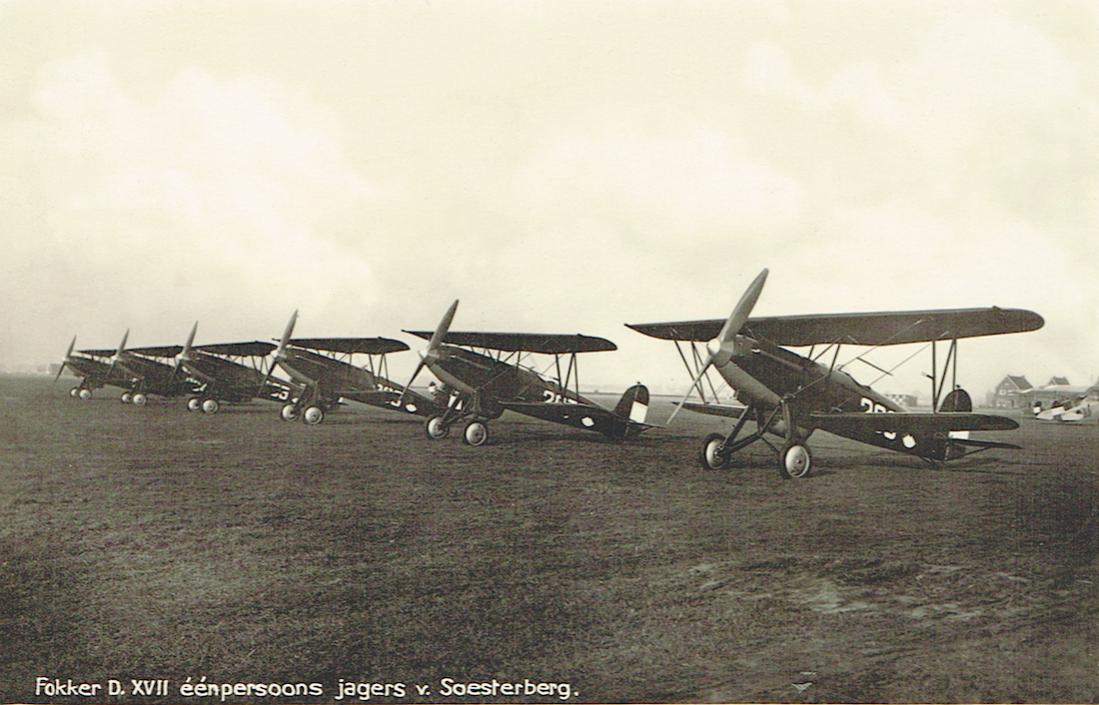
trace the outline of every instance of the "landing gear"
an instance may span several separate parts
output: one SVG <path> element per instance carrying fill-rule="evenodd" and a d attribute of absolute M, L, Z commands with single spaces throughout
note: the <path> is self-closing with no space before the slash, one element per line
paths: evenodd
<path fill-rule="evenodd" d="M 202 402 L 200 398 L 192 396 L 187 401 L 187 407 L 188 411 L 193 412 L 199 412 L 202 408 Z"/>
<path fill-rule="evenodd" d="M 325 413 L 322 407 L 315 405 L 311 405 L 306 408 L 302 414 L 302 419 L 305 424 L 310 425 L 316 425 L 322 423 L 325 417 Z"/>
<path fill-rule="evenodd" d="M 783 403 L 768 414 L 757 408 L 749 408 L 742 413 L 735 426 L 727 437 L 717 433 L 711 434 L 704 439 L 699 454 L 700 466 L 706 470 L 716 470 L 728 468 L 735 453 L 757 441 L 762 441 L 777 452 L 779 472 L 784 479 L 800 479 L 809 475 L 812 467 L 812 457 L 805 439 L 812 429 L 803 434 L 796 424 L 789 404 Z M 768 431 L 786 435 L 787 441 L 780 451 L 763 436 Z M 738 439 L 738 435 L 747 421 L 753 416 L 757 426 L 753 433 Z M 776 423 L 780 414 L 783 418 L 780 423 Z"/>
<path fill-rule="evenodd" d="M 132 402 L 132 393 L 128 391 L 121 393 L 120 400 L 122 404 L 128 404 Z"/>
<path fill-rule="evenodd" d="M 288 421 L 288 422 L 296 420 L 298 418 L 299 414 L 297 407 L 294 403 L 287 403 L 281 408 L 279 416 L 281 420 Z"/>
<path fill-rule="evenodd" d="M 211 397 L 203 400 L 202 399 L 201 406 L 202 411 L 207 414 L 214 414 L 218 412 L 220 408 L 220 405 L 217 399 Z"/>
<path fill-rule="evenodd" d="M 779 457 L 779 473 L 785 479 L 800 479 L 809 475 L 812 465 L 812 457 L 808 447 L 801 442 L 790 441 L 783 447 Z"/>
<path fill-rule="evenodd" d="M 81 400 L 87 400 L 91 399 L 92 395 L 92 390 L 85 388 L 79 388 L 77 396 Z"/>
<path fill-rule="evenodd" d="M 147 401 L 147 397 L 144 393 L 138 392 L 134 394 L 133 393 L 132 402 L 135 406 L 142 406 L 146 405 Z"/>
<path fill-rule="evenodd" d="M 438 440 L 448 436 L 450 429 L 449 424 L 445 423 L 442 416 L 433 416 L 425 423 L 425 433 L 427 437 L 432 440 Z"/>
<path fill-rule="evenodd" d="M 703 469 L 710 470 L 717 470 L 729 468 L 731 457 L 725 450 L 725 436 L 718 433 L 714 433 L 709 435 L 704 439 L 699 456 L 700 463 Z"/>
<path fill-rule="evenodd" d="M 463 435 L 463 442 L 468 445 L 478 447 L 485 444 L 490 436 L 486 425 L 479 421 L 473 421 L 466 426 Z"/>

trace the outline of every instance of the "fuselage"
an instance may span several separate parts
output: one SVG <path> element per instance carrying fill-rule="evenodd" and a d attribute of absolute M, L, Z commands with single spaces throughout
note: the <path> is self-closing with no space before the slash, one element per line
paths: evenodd
<path fill-rule="evenodd" d="M 88 388 L 96 388 L 108 385 L 126 389 L 131 386 L 131 380 L 123 371 L 116 368 L 115 371 L 111 372 L 110 365 L 97 359 L 80 355 L 69 355 L 64 363 L 84 378 L 81 386 Z"/>
<path fill-rule="evenodd" d="M 121 368 L 131 379 L 130 388 L 162 396 L 174 396 L 194 392 L 200 387 L 184 376 L 178 374 L 173 366 L 133 353 L 123 351 L 118 357 L 116 369 Z"/>
<path fill-rule="evenodd" d="M 264 375 L 253 367 L 230 360 L 224 357 L 193 349 L 182 360 L 182 365 L 189 375 L 205 384 L 204 393 L 212 397 L 240 401 L 245 401 L 258 396 L 271 396 L 259 394 Z"/>
<path fill-rule="evenodd" d="M 302 348 L 287 347 L 276 362 L 296 384 L 317 386 L 323 394 L 332 395 L 344 391 L 373 391 L 379 389 L 379 381 L 390 388 L 394 387 L 393 383 L 353 364 Z"/>
<path fill-rule="evenodd" d="M 738 400 L 765 413 L 775 409 L 786 398 L 800 436 L 807 437 L 815 428 L 810 413 L 879 413 L 906 412 L 905 408 L 838 369 L 832 369 L 811 359 L 777 346 L 764 346 L 750 339 L 738 337 L 736 354 L 724 365 L 718 367 L 718 371 L 729 385 L 736 390 Z M 949 450 L 946 436 L 922 436 L 916 433 L 903 434 L 887 432 L 830 431 L 857 441 L 922 457 L 943 459 Z M 776 431 L 785 434 L 787 430 L 780 425 Z"/>
<path fill-rule="evenodd" d="M 447 386 L 471 397 L 479 415 L 489 418 L 496 418 L 502 414 L 503 408 L 496 402 L 562 402 L 593 403 L 576 393 L 544 379 L 532 370 L 496 359 L 486 355 L 450 345 L 442 345 L 432 353 L 433 359 L 427 363 L 434 375 Z"/>

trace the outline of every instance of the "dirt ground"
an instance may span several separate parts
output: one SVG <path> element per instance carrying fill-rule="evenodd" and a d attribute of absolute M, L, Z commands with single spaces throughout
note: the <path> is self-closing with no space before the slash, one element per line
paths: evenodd
<path fill-rule="evenodd" d="M 330 702 L 340 680 L 431 684 L 434 697 L 405 697 L 439 702 L 440 679 L 569 682 L 576 701 L 661 701 L 1092 702 L 1098 699 L 1099 424 L 1070 425 L 1022 420 L 1019 432 L 989 436 L 1021 443 L 1025 451 L 992 451 L 938 470 L 902 456 L 819 434 L 811 439 L 817 473 L 804 481 L 783 481 L 767 448 L 753 448 L 732 471 L 703 472 L 695 460 L 701 436 L 726 424 L 684 412 L 674 426 L 619 445 L 569 428 L 509 416 L 492 423 L 492 445 L 474 450 L 453 437 L 429 442 L 416 418 L 370 409 L 340 409 L 319 428 L 277 421 L 274 404 L 228 407 L 214 417 L 186 412 L 180 401 L 125 407 L 106 389 L 86 403 L 69 399 L 67 385 L 40 379 L 0 377 L 0 701 L 82 701 L 89 699 L 35 696 L 35 677 L 83 680 L 162 678 L 172 681 L 171 702 L 218 702 L 180 697 L 175 689 L 188 678 L 222 682 L 323 682 Z M 132 696 L 94 702 L 153 702 Z"/>

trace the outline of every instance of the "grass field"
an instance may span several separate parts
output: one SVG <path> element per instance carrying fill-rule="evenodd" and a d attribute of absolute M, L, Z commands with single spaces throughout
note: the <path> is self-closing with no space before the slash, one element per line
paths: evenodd
<path fill-rule="evenodd" d="M 694 460 L 701 436 L 725 424 L 686 413 L 670 428 L 621 445 L 563 427 L 509 416 L 492 423 L 492 445 L 474 450 L 453 437 L 431 443 L 418 419 L 375 410 L 340 409 L 319 428 L 277 421 L 275 405 L 228 407 L 214 417 L 186 413 L 180 401 L 128 407 L 104 389 L 90 402 L 76 402 L 46 379 L 0 377 L 0 701 L 78 700 L 34 696 L 35 676 L 86 680 L 156 678 L 222 681 L 323 682 L 330 701 L 338 679 L 434 684 L 446 676 L 460 680 L 531 679 L 569 682 L 581 701 L 1094 701 L 1099 699 L 1099 581 L 1095 561 L 1099 545 L 1099 424 L 1065 425 L 1024 421 L 1020 431 L 995 437 L 1025 444 L 1024 451 L 993 451 L 938 471 L 909 458 L 820 434 L 811 439 L 818 474 L 804 481 L 782 481 L 766 448 L 748 451 L 749 467 L 708 474 Z"/>

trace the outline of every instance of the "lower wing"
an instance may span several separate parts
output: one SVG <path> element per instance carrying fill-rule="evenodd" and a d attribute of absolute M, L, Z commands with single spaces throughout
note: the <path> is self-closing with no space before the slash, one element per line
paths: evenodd
<path fill-rule="evenodd" d="M 579 429 L 595 431 L 614 438 L 623 438 L 637 435 L 653 425 L 630 420 L 601 407 L 589 404 L 538 402 L 507 402 L 501 401 L 499 406 L 519 413 L 549 421 L 572 426 Z"/>
<path fill-rule="evenodd" d="M 682 405 L 686 409 L 698 413 L 731 418 L 740 418 L 744 413 L 747 407 L 712 403 L 707 403 L 687 402 Z"/>
<path fill-rule="evenodd" d="M 1000 416 L 967 412 L 915 413 L 857 413 L 811 413 L 809 417 L 811 424 L 817 428 L 842 435 L 846 433 L 890 432 L 895 433 L 946 434 L 952 431 L 995 431 L 1016 429 L 1019 425 L 1015 420 Z"/>

